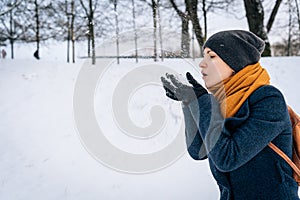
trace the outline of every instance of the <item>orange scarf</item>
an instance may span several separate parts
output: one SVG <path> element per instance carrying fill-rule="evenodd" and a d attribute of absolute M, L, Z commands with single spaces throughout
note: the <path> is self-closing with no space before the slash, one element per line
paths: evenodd
<path fill-rule="evenodd" d="M 221 113 L 226 118 L 234 116 L 234 115 L 245 101 L 255 90 L 261 86 L 266 85 L 270 83 L 270 78 L 266 70 L 260 66 L 260 62 L 252 65 L 248 65 L 236 74 L 209 88 L 208 88 L 211 93 L 215 96 L 220 105 Z"/>

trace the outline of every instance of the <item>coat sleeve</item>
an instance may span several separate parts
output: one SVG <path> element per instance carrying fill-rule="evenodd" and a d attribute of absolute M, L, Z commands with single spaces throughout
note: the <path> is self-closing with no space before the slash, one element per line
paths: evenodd
<path fill-rule="evenodd" d="M 235 116 L 224 119 L 221 115 L 220 110 L 216 101 L 212 96 L 208 94 L 201 96 L 198 100 L 193 102 L 188 106 L 194 119 L 199 119 L 198 129 L 201 137 L 204 142 L 208 156 L 217 168 L 219 170 L 223 172 L 229 172 L 238 168 L 250 160 L 266 147 L 274 138 L 287 129 L 290 125 L 289 117 L 284 99 L 281 93 L 275 88 L 271 86 L 263 86 L 255 91 L 245 102 Z"/>
<path fill-rule="evenodd" d="M 185 133 L 187 149 L 189 154 L 193 159 L 198 160 L 202 160 L 207 158 L 207 154 L 206 149 L 203 143 L 203 141 L 200 135 L 200 133 L 198 129 L 198 119 L 196 122 L 194 118 L 193 118 L 188 106 L 184 106 L 183 104 L 183 111 L 185 123 Z"/>

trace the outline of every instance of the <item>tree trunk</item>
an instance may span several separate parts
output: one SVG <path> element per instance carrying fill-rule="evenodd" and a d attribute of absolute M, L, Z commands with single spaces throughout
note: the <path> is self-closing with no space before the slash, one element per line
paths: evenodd
<path fill-rule="evenodd" d="M 178 15 L 181 19 L 182 24 L 181 27 L 182 27 L 181 34 L 181 56 L 184 57 L 190 57 L 190 43 L 189 26 L 189 22 L 190 18 L 188 14 L 188 10 L 187 5 L 185 12 L 180 11 L 177 6 L 174 0 L 170 0 L 170 2 L 173 8 L 174 8 Z"/>
<path fill-rule="evenodd" d="M 10 39 L 11 51 L 11 59 L 14 59 L 14 40 Z"/>
<path fill-rule="evenodd" d="M 19 6 L 22 2 L 24 0 L 17 0 L 19 1 L 15 1 L 12 5 L 12 3 L 7 3 L 10 4 L 6 10 L 5 9 L 0 12 L 0 17 L 10 12 L 15 8 Z"/>
<path fill-rule="evenodd" d="M 39 11 L 38 4 L 37 0 L 34 1 L 35 6 L 35 10 L 36 24 L 36 40 L 37 44 L 36 57 L 37 59 L 41 58 L 39 56 L 40 38 L 40 35 L 39 30 L 40 26 L 39 15 Z"/>
<path fill-rule="evenodd" d="M 89 10 L 90 12 L 89 19 L 90 35 L 92 51 L 92 64 L 94 65 L 96 63 L 95 52 L 95 43 L 94 26 L 94 12 L 92 6 L 92 0 L 89 0 Z"/>
<path fill-rule="evenodd" d="M 88 50 L 87 48 L 88 56 L 89 57 L 91 57 L 91 53 L 90 55 L 91 49 L 91 29 L 89 24 L 90 24 L 89 22 L 88 27 L 89 31 L 87 35 L 87 46 Z"/>
<path fill-rule="evenodd" d="M 67 23 L 68 28 L 67 43 L 67 63 L 69 63 L 69 59 L 70 49 L 70 35 L 69 22 L 69 18 L 68 20 L 68 25 Z"/>
<path fill-rule="evenodd" d="M 291 0 L 288 0 L 289 6 L 289 16 L 288 31 L 287 49 L 286 55 L 289 56 L 293 55 L 292 54 L 292 46 L 291 42 L 292 34 L 292 12 L 291 8 L 292 10 L 291 6 L 292 8 L 291 4 Z"/>
<path fill-rule="evenodd" d="M 274 7 L 272 11 L 266 27 L 267 29 L 267 33 L 269 33 L 271 29 L 276 16 L 280 5 L 282 1 L 283 0 L 276 0 L 275 6 Z"/>
<path fill-rule="evenodd" d="M 121 63 L 120 62 L 119 59 L 119 28 L 118 21 L 117 6 L 117 0 L 114 0 L 114 10 L 115 16 L 116 32 L 116 41 L 117 57 L 117 64 Z"/>
<path fill-rule="evenodd" d="M 91 56 L 90 54 L 91 50 L 91 44 L 92 42 L 92 64 L 95 64 L 95 50 L 94 33 L 94 23 L 93 25 L 94 16 L 92 2 L 92 0 L 89 0 L 89 4 L 88 8 L 84 5 L 83 0 L 81 0 L 79 1 L 85 13 L 88 20 L 88 26 L 87 24 L 88 29 L 88 33 L 86 34 L 87 38 L 87 49 L 89 59 Z"/>
<path fill-rule="evenodd" d="M 194 38 L 195 34 L 196 33 L 192 32 L 192 57 L 194 61 L 195 59 L 195 51 Z M 201 50 L 201 52 L 202 52 L 202 51 Z"/>
<path fill-rule="evenodd" d="M 202 0 L 202 8 L 204 20 L 204 41 L 206 41 L 207 37 L 207 15 L 206 4 L 206 0 Z"/>
<path fill-rule="evenodd" d="M 75 14 L 74 10 L 75 10 L 74 6 L 75 8 L 75 2 L 76 1 L 72 0 L 71 5 L 71 31 L 72 47 L 72 62 L 75 63 L 75 36 L 74 31 L 75 33 L 74 28 Z"/>
<path fill-rule="evenodd" d="M 160 43 L 161 55 L 161 59 L 163 62 L 164 58 L 163 43 L 162 35 L 161 20 L 159 6 L 160 8 L 160 0 L 157 0 L 157 16 L 158 20 L 159 34 Z"/>
<path fill-rule="evenodd" d="M 136 19 L 135 14 L 135 9 L 134 0 L 132 0 L 132 6 L 133 22 L 134 37 L 135 45 L 135 50 L 136 64 L 138 61 L 138 54 L 137 39 L 137 33 L 135 19 Z"/>
<path fill-rule="evenodd" d="M 153 16 L 153 20 L 154 34 L 153 32 L 154 36 L 153 36 L 154 38 L 153 40 L 154 44 L 154 60 L 156 63 L 157 59 L 157 17 L 156 8 L 156 4 L 155 0 L 152 0 L 152 6 Z"/>
<path fill-rule="evenodd" d="M 249 30 L 265 41 L 265 45 L 266 44 L 264 52 L 263 51 L 262 56 L 271 56 L 271 50 L 270 45 L 267 34 L 266 30 L 263 23 L 264 21 L 264 13 L 262 4 L 260 0 L 244 0 L 244 5 L 245 5 L 247 21 L 248 21 Z"/>
<path fill-rule="evenodd" d="M 299 9 L 298 0 L 295 0 L 296 7 L 297 17 L 298 25 L 299 33 L 299 37 L 298 35 L 300 41 L 300 14 Z"/>
<path fill-rule="evenodd" d="M 201 50 L 204 43 L 204 37 L 203 39 L 202 29 L 199 22 L 197 11 L 198 0 L 185 0 L 185 2 L 187 6 L 189 15 L 192 22 L 194 32 L 199 45 L 200 50 L 200 54 L 202 55 L 202 51 Z"/>
<path fill-rule="evenodd" d="M 14 59 L 14 34 L 13 25 L 14 27 L 13 22 L 12 10 L 10 10 L 10 31 L 9 29 L 10 34 L 9 34 L 10 36 L 9 41 L 10 39 L 11 51 L 11 59 Z"/>
<path fill-rule="evenodd" d="M 70 36 L 71 38 L 70 33 L 70 19 L 68 9 L 68 2 L 69 1 L 65 0 L 65 10 L 67 18 L 67 63 L 69 63 L 70 58 L 69 60 L 70 55 L 69 57 L 70 53 Z"/>
<path fill-rule="evenodd" d="M 90 33 L 91 31 L 90 35 L 91 33 L 90 40 L 91 44 L 92 56 L 92 64 L 95 64 L 96 63 L 95 56 L 95 41 L 94 32 L 94 28 L 93 21 L 91 21 L 90 24 Z"/>
<path fill-rule="evenodd" d="M 190 43 L 189 26 L 189 20 L 186 18 L 181 18 L 182 22 L 182 27 L 181 31 L 182 29 L 181 38 L 181 56 L 187 58 L 185 57 L 190 57 Z"/>

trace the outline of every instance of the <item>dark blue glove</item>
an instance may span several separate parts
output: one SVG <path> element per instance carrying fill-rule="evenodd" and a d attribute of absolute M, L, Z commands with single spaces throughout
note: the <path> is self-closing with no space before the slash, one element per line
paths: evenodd
<path fill-rule="evenodd" d="M 166 78 L 161 76 L 161 80 L 163 84 L 163 86 L 166 92 L 166 96 L 167 96 L 172 99 L 177 101 L 181 101 L 186 104 L 190 103 L 190 102 L 199 97 L 203 95 L 208 93 L 206 89 L 194 79 L 192 75 L 188 72 L 187 71 L 186 76 L 188 82 L 192 85 L 188 85 L 181 82 L 173 75 L 171 74 L 166 74 Z"/>

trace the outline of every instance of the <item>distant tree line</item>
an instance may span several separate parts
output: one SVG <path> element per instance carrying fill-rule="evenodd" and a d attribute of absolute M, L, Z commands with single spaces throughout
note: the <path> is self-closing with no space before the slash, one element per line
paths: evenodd
<path fill-rule="evenodd" d="M 36 48 L 35 57 L 39 58 L 40 41 L 45 41 L 51 39 L 62 41 L 67 41 L 67 61 L 75 62 L 75 47 L 76 41 L 82 40 L 87 42 L 87 57 L 91 57 L 92 63 L 96 63 L 96 47 L 97 38 L 103 38 L 114 35 L 116 36 L 117 56 L 119 56 L 119 34 L 120 30 L 134 30 L 135 47 L 137 48 L 137 34 L 136 29 L 149 26 L 153 26 L 153 41 L 154 47 L 153 56 L 156 61 L 158 57 L 168 56 L 162 51 L 164 43 L 162 38 L 163 28 L 167 26 L 170 21 L 176 21 L 179 26 L 181 35 L 180 48 L 180 56 L 185 57 L 193 57 L 196 55 L 191 55 L 191 46 L 194 40 L 198 44 L 197 48 L 201 49 L 207 37 L 207 31 L 209 26 L 208 19 L 209 13 L 232 13 L 236 12 L 235 6 L 242 1 L 236 0 L 123 0 L 57 0 L 53 1 L 49 0 L 2 0 L 0 3 L 0 45 L 9 44 L 11 51 L 11 58 L 14 58 L 14 45 L 16 41 L 32 42 L 36 42 Z M 266 48 L 262 56 L 281 55 L 299 55 L 300 33 L 300 25 L 299 0 L 280 0 L 272 1 L 272 8 L 266 11 L 263 0 L 243 0 L 243 6 L 248 25 L 250 31 L 262 38 L 266 43 Z M 281 22 L 287 31 L 287 38 L 281 42 L 271 45 L 268 36 L 271 31 L 277 31 L 272 29 L 273 25 L 276 24 L 276 18 L 280 12 L 284 12 L 287 17 L 285 22 Z M 283 3 L 288 10 L 279 10 Z M 145 20 L 151 16 L 152 20 Z M 137 58 L 138 54 L 136 49 L 135 55 Z M 146 23 L 142 23 L 142 17 Z M 161 52 L 157 51 L 160 46 Z"/>

